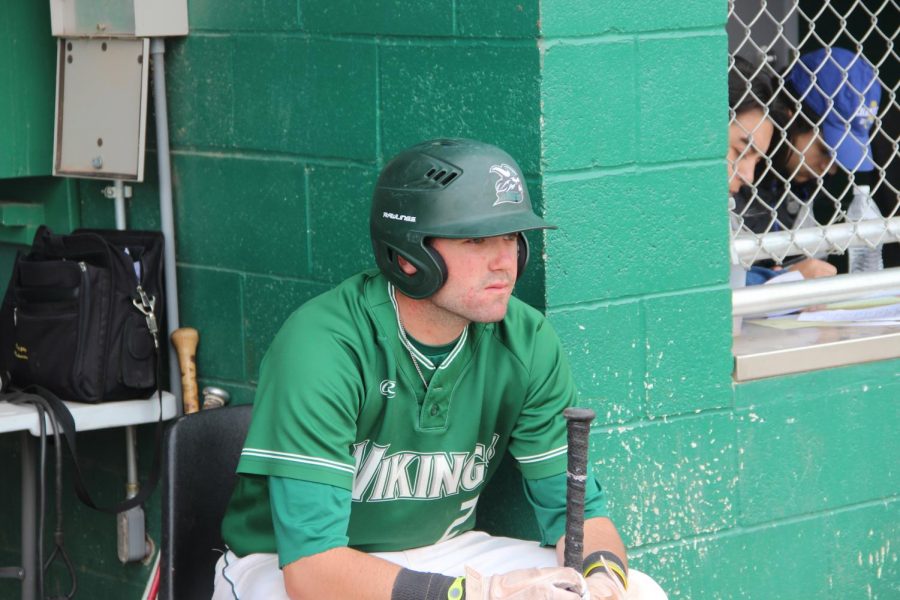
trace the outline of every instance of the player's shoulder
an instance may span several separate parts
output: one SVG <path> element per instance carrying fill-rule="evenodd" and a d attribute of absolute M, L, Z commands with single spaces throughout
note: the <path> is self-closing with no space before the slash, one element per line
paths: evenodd
<path fill-rule="evenodd" d="M 295 309 L 282 325 L 279 335 L 301 335 L 307 338 L 315 338 L 321 335 L 330 336 L 335 334 L 352 335 L 362 329 L 366 329 L 362 324 L 368 317 L 366 289 L 372 279 L 377 276 L 377 271 L 365 271 L 350 277 L 329 290 L 310 299 Z"/>
<path fill-rule="evenodd" d="M 540 311 L 529 304 L 514 296 L 510 298 L 506 316 L 501 322 L 505 327 L 513 332 L 517 330 L 531 330 L 543 328 L 547 321 L 545 315 Z"/>

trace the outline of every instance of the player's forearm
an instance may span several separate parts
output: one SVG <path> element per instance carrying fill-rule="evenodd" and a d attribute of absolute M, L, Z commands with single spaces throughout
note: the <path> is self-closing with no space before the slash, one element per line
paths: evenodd
<path fill-rule="evenodd" d="M 627 565 L 627 559 L 625 547 L 617 530 L 610 519 L 603 517 L 595 517 L 585 521 L 584 528 L 584 557 L 601 550 L 606 550 L 615 554 Z M 557 557 L 560 565 L 564 564 L 564 556 L 565 536 L 562 536 L 556 545 Z"/>
<path fill-rule="evenodd" d="M 293 600 L 320 600 L 324 598 L 339 598 L 351 600 L 390 600 L 394 581 L 402 567 L 373 556 L 348 548 L 335 548 L 325 552 L 300 559 L 286 566 L 283 570 L 285 588 L 289 597 Z"/>

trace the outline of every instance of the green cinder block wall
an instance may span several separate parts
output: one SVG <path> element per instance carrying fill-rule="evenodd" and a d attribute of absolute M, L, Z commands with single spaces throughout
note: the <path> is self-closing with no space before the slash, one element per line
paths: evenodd
<path fill-rule="evenodd" d="M 599 413 L 592 434 L 593 465 L 607 492 L 609 510 L 632 549 L 632 564 L 656 577 L 673 598 L 900 598 L 897 435 L 900 360 L 735 385 L 732 380 L 725 167 L 727 112 L 725 0 L 695 0 L 670 9 L 650 0 L 423 0 L 270 0 L 262 4 L 228 0 L 189 0 L 191 35 L 167 42 L 167 78 L 173 165 L 181 320 L 202 332 L 197 363 L 202 385 L 223 385 L 239 403 L 252 402 L 260 358 L 283 320 L 301 303 L 371 263 L 368 236 L 368 201 L 376 175 L 387 159 L 408 144 L 435 136 L 466 136 L 497 143 L 519 159 L 538 209 L 561 228 L 532 239 L 535 258 L 516 294 L 546 311 L 566 346 L 584 404 Z M 68 544 L 79 571 L 81 598 L 140 597 L 150 568 L 116 562 L 113 519 L 82 509 L 67 491 Z M 117 431 L 87 434 L 78 443 L 93 469 L 91 479 L 104 501 L 121 495 L 124 435 Z M 507 507 L 524 507 L 515 476 L 507 476 L 489 490 L 480 521 L 506 533 L 529 536 L 535 530 L 530 518 Z M 158 228 L 156 157 L 151 140 L 146 173 L 128 206 L 130 227 Z M 75 186 L 82 226 L 113 226 L 113 210 L 97 182 L 81 182 Z M 19 525 L 9 521 L 0 528 L 0 564 L 15 564 Z M 17 445 L 3 436 L 5 480 L 17 482 Z M 159 496 L 148 505 L 149 533 L 159 540 Z M 151 428 L 140 428 L 143 469 L 152 451 Z M 18 515 L 17 493 L 0 498 L 3 510 Z M 0 598 L 18 598 L 16 584 L 0 580 Z"/>

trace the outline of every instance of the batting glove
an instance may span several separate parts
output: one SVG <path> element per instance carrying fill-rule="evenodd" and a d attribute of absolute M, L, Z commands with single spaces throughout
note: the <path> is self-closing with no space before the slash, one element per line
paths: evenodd
<path fill-rule="evenodd" d="M 618 578 L 607 573 L 600 572 L 588 576 L 586 580 L 590 595 L 590 600 L 626 600 L 627 593 Z"/>
<path fill-rule="evenodd" d="M 484 576 L 467 566 L 466 571 L 466 600 L 592 600 L 585 578 L 574 569 L 561 567 L 549 568 L 535 568 L 518 570 L 492 576 Z"/>

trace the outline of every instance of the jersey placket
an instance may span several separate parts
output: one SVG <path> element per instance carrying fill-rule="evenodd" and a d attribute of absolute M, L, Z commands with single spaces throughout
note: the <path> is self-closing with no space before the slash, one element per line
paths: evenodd
<path fill-rule="evenodd" d="M 455 356 L 449 357 L 434 371 L 422 402 L 419 414 L 419 429 L 424 430 L 443 430 L 447 428 L 449 423 L 449 414 L 452 396 L 456 383 L 471 360 L 477 339 L 483 326 L 475 324 L 469 326 L 469 334 L 463 346 Z"/>

